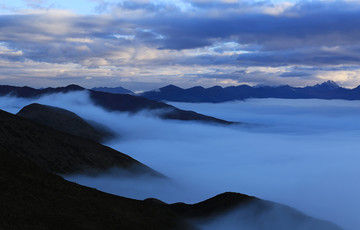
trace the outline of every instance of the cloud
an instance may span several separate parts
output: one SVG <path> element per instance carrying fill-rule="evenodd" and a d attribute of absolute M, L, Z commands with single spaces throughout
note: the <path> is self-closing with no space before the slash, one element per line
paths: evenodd
<path fill-rule="evenodd" d="M 25 0 L 27 6 L 33 8 L 42 8 L 43 3 L 44 5 L 44 0 Z"/>
<path fill-rule="evenodd" d="M 261 45 L 266 49 L 273 49 L 297 47 L 303 45 L 309 46 L 313 45 L 336 44 L 340 43 L 345 44 L 357 43 L 356 39 L 359 35 L 356 29 L 359 7 L 347 4 L 331 3 L 319 3 L 318 2 L 305 4 L 299 3 L 291 7 L 287 11 L 289 14 L 274 16 L 255 11 L 250 8 L 247 12 L 233 12 L 232 9 L 242 9 L 241 5 L 227 7 L 229 4 L 224 4 L 225 9 L 215 17 L 211 15 L 208 11 L 200 12 L 196 15 L 184 12 L 172 14 L 172 16 L 159 14 L 157 18 L 147 20 L 149 26 L 153 26 L 169 37 L 164 47 L 171 47 L 173 39 L 179 43 L 178 37 L 190 36 L 195 39 L 199 40 L 198 44 L 205 44 L 213 39 L 225 39 L 231 37 L 236 40 L 241 44 L 256 43 Z M 177 48 L 189 48 L 185 38 L 183 46 Z M 331 36 L 324 41 L 321 37 L 326 35 Z M 201 4 L 201 6 L 211 4 L 207 2 Z"/>
<path fill-rule="evenodd" d="M 147 83 L 153 78 L 153 82 L 175 83 L 179 74 L 166 74 L 165 70 L 178 69 L 183 78 L 183 85 L 189 85 L 193 82 L 184 76 L 192 75 L 205 85 L 215 81 L 215 84 L 224 84 L 214 78 L 205 79 L 203 73 L 206 68 L 209 76 L 213 74 L 213 69 L 220 69 L 228 74 L 230 66 L 235 72 L 250 67 L 276 67 L 283 68 L 308 67 L 318 67 L 337 68 L 338 72 L 345 66 L 359 66 L 360 34 L 358 29 L 360 25 L 360 5 L 355 2 L 334 1 L 286 2 L 273 3 L 266 1 L 257 2 L 235 1 L 90 1 L 94 5 L 98 4 L 101 14 L 78 14 L 73 11 L 54 8 L 44 9 L 25 9 L 9 14 L 0 14 L 0 61 L 9 61 L 16 65 L 22 65 L 23 69 L 17 73 L 13 71 L 0 73 L 17 78 L 24 76 L 20 73 L 27 69 L 27 62 L 43 63 L 47 66 L 54 65 L 43 70 L 51 76 L 57 76 L 56 72 L 50 71 L 59 65 L 78 66 L 67 70 L 70 75 L 82 75 L 83 79 L 89 76 L 84 74 L 93 71 L 92 75 L 102 72 L 99 76 L 107 84 L 111 84 L 114 76 L 118 76 L 118 82 L 129 81 Z M 201 73 L 194 72 L 190 73 L 189 69 L 199 68 Z M 270 83 L 275 75 L 268 75 L 266 81 Z M 26 75 L 30 75 L 34 72 L 30 67 Z M 303 78 L 301 85 L 306 85 L 307 78 Z M 99 81 L 93 76 L 93 86 Z M 315 72 L 311 80 L 317 80 Z M 348 81 L 348 85 L 355 83 Z M 104 72 L 111 73 L 105 76 Z"/>
<path fill-rule="evenodd" d="M 303 71 L 305 72 L 296 71 L 298 72 L 294 71 L 288 71 L 290 72 L 285 72 L 280 75 L 282 77 L 307 77 L 312 75 L 313 74 Z"/>
<path fill-rule="evenodd" d="M 76 175 L 67 178 L 104 191 L 140 199 L 153 196 L 168 202 L 184 201 L 194 203 L 226 191 L 232 191 L 245 193 L 292 206 L 312 216 L 332 221 L 350 230 L 359 229 L 360 223 L 358 217 L 360 202 L 358 196 L 360 189 L 358 181 L 359 169 L 358 165 L 359 155 L 357 151 L 359 147 L 358 137 L 360 130 L 359 114 L 360 108 L 357 101 L 323 100 L 254 99 L 241 102 L 233 102 L 217 104 L 172 103 L 177 107 L 188 110 L 192 110 L 224 119 L 245 122 L 254 125 L 228 127 L 207 125 L 194 122 L 166 121 L 155 118 L 150 113 L 146 112 L 132 116 L 126 113 L 109 113 L 91 103 L 87 94 L 83 92 L 50 95 L 31 100 L 9 97 L 0 97 L 0 108 L 15 113 L 24 106 L 33 102 L 56 106 L 73 111 L 85 119 L 93 120 L 110 127 L 121 136 L 118 140 L 106 143 L 111 147 L 119 150 L 127 154 L 172 178 L 174 182 L 158 181 L 150 181 L 146 178 L 120 179 L 116 176 L 105 174 L 95 178 L 82 175 Z"/>

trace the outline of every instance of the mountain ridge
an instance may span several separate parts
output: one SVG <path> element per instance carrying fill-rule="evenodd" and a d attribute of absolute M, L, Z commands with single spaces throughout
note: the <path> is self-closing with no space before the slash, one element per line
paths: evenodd
<path fill-rule="evenodd" d="M 5 230 L 28 230 L 32 229 L 43 230 L 53 229 L 58 230 L 70 229 L 93 230 L 131 229 L 136 230 L 150 229 L 169 230 L 196 230 L 196 228 L 186 222 L 170 209 L 166 206 L 109 194 L 71 182 L 67 181 L 60 176 L 50 172 L 40 167 L 29 159 L 20 155 L 13 149 L 7 149 L 0 145 L 0 182 L 1 186 L 0 193 L 0 229 Z"/>
<path fill-rule="evenodd" d="M 89 90 L 77 85 L 69 85 L 65 87 L 39 89 L 35 89 L 27 86 L 23 87 L 4 85 L 0 85 L 0 96 L 15 96 L 23 98 L 38 98 L 42 96 L 57 93 L 64 93 L 82 91 L 88 92 L 91 101 L 96 105 L 110 111 L 115 111 L 136 113 L 142 110 L 149 110 L 156 111 L 155 116 L 165 119 L 188 121 L 198 121 L 210 123 L 227 125 L 236 123 L 234 122 L 228 121 L 190 111 L 181 110 L 171 105 L 161 102 L 145 98 L 137 95 L 121 94 L 116 94 L 91 90 Z"/>
<path fill-rule="evenodd" d="M 127 155 L 100 144 L 91 140 L 65 133 L 34 122 L 24 118 L 0 110 L 0 135 L 2 138 L 1 146 L 6 150 L 14 152 L 20 157 L 31 160 L 41 168 L 54 173 L 64 174 L 79 173 L 101 173 L 114 168 L 117 168 L 131 175 L 147 175 L 159 177 L 165 177 L 161 174 Z"/>
<path fill-rule="evenodd" d="M 111 93 L 116 94 L 134 94 L 134 92 L 125 88 L 124 88 L 120 86 L 116 87 L 95 87 L 90 89 L 96 91 Z"/>
<path fill-rule="evenodd" d="M 115 134 L 108 128 L 100 125 L 96 126 L 92 125 L 76 114 L 70 111 L 57 107 L 39 104 L 37 103 L 32 103 L 22 108 L 16 115 L 57 130 L 62 132 L 92 140 L 99 143 L 110 139 L 115 137 Z"/>
<path fill-rule="evenodd" d="M 356 100 L 360 100 L 360 86 L 350 89 L 341 87 L 335 82 L 330 80 L 325 82 L 311 86 L 301 87 L 295 87 L 287 85 L 273 86 L 250 86 L 245 84 L 236 86 L 220 87 L 222 86 L 215 86 L 207 88 L 197 86 L 185 89 L 172 85 L 165 86 L 158 89 L 144 92 L 139 94 L 141 96 L 152 100 L 161 101 L 188 102 L 203 102 L 218 103 L 236 100 L 243 100 L 251 98 L 272 98 L 295 99 L 333 99 Z"/>
<path fill-rule="evenodd" d="M 22 157 L 11 149 L 6 149 L 0 146 L 0 182 L 3 187 L 0 191 L 0 229 L 7 230 L 40 229 L 38 230 L 53 229 L 57 230 L 64 229 L 81 229 L 85 230 L 112 229 L 123 229 L 144 230 L 148 229 L 171 230 L 202 230 L 202 224 L 213 221 L 230 211 L 241 207 L 246 215 L 235 212 L 236 219 L 245 217 L 252 226 L 256 226 L 260 230 L 278 229 L 279 223 L 286 222 L 295 223 L 289 226 L 300 226 L 299 230 L 317 230 L 321 229 L 334 230 L 344 230 L 336 225 L 329 222 L 313 218 L 299 212 L 294 209 L 275 203 L 238 193 L 223 193 L 195 204 L 188 204 L 182 203 L 168 204 L 156 199 L 137 200 L 105 193 L 98 190 L 67 181 L 61 177 L 39 167 L 30 160 Z M 278 215 L 273 216 L 271 212 L 273 208 L 282 210 L 287 216 Z M 264 222 L 259 228 L 258 224 L 259 218 Z M 242 222 L 237 223 L 240 228 Z M 288 230 L 293 228 L 279 228 Z M 284 227 L 289 227 L 288 223 Z"/>

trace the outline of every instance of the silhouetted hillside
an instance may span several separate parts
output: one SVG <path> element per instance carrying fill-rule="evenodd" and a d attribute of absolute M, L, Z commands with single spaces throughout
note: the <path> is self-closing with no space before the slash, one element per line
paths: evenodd
<path fill-rule="evenodd" d="M 342 230 L 336 225 L 309 217 L 289 207 L 236 193 L 224 193 L 199 203 L 191 205 L 180 203 L 169 205 L 156 199 L 148 199 L 141 201 L 108 194 L 103 192 L 67 181 L 60 177 L 40 168 L 28 159 L 22 157 L 17 153 L 0 146 L 0 182 L 1 186 L 0 193 L 0 230 L 18 230 L 29 229 L 45 230 L 49 229 L 58 230 L 68 229 L 97 230 L 125 229 L 140 230 L 163 230 L 195 230 L 213 223 L 220 225 L 222 230 L 228 225 L 241 227 L 256 227 L 249 229 L 266 230 L 287 230 L 291 229 L 302 230 Z M 230 213 L 231 210 L 235 216 L 232 222 L 221 223 L 221 217 Z M 199 227 L 193 227 L 191 223 Z"/>
<path fill-rule="evenodd" d="M 44 105 L 33 103 L 22 108 L 17 114 L 19 116 L 54 129 L 77 136 L 99 142 L 109 139 L 115 135 L 109 131 L 109 129 L 94 127 L 92 126 L 83 119 L 74 113 L 67 110 L 51 106 Z"/>
<path fill-rule="evenodd" d="M 17 113 L 18 116 L 28 119 L 35 122 L 57 130 L 77 136 L 89 139 L 94 141 L 99 142 L 109 139 L 115 135 L 109 131 L 109 129 L 94 127 L 88 123 L 80 117 L 74 113 L 67 110 L 55 107 L 49 106 L 34 103 L 26 106 Z"/>
<path fill-rule="evenodd" d="M 52 172 L 64 174 L 69 173 L 73 173 L 93 171 L 102 171 L 114 168 L 119 168 L 130 174 L 147 174 L 157 176 L 162 175 L 130 157 L 124 154 L 90 140 L 68 134 L 40 125 L 28 120 L 0 110 L 0 126 L 1 146 L 5 149 L 21 157 L 30 159 L 42 168 Z"/>
<path fill-rule="evenodd" d="M 62 230 L 67 229 L 90 230 L 117 230 L 121 229 L 144 230 L 148 229 L 171 230 L 186 230 L 194 229 L 173 212 L 166 206 L 126 198 L 108 194 L 64 180 L 63 178 L 40 168 L 14 149 L 6 149 L 0 146 L 0 182 L 1 186 L 0 193 L 0 229 L 5 230 Z"/>
<path fill-rule="evenodd" d="M 276 203 L 263 200 L 250 196 L 238 193 L 227 192 L 216 196 L 204 201 L 191 205 L 182 203 L 178 203 L 170 205 L 172 210 L 198 226 L 210 229 L 228 229 L 275 230 L 342 230 L 339 226 L 326 221 L 319 220 L 306 215 L 290 207 Z"/>

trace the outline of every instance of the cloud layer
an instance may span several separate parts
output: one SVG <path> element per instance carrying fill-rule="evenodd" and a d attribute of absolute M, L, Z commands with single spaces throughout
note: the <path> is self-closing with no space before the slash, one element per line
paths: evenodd
<path fill-rule="evenodd" d="M 218 104 L 197 104 L 173 103 L 180 108 L 192 110 L 225 119 L 250 123 L 250 126 L 216 126 L 187 122 L 159 120 L 147 112 L 131 116 L 125 113 L 109 113 L 93 105 L 84 91 L 68 94 L 58 94 L 47 96 L 34 100 L 0 97 L 0 108 L 15 113 L 23 106 L 34 102 L 61 107 L 73 111 L 85 119 L 94 120 L 110 127 L 120 135 L 119 139 L 106 144 L 127 154 L 172 178 L 173 182 L 163 181 L 151 181 L 147 178 L 127 179 L 119 178 L 117 174 L 106 174 L 95 178 L 82 175 L 74 175 L 68 179 L 108 192 L 140 199 L 156 197 L 167 202 L 196 202 L 226 191 L 241 192 L 292 206 L 312 216 L 332 221 L 349 230 L 359 229 L 360 223 L 358 217 L 360 202 L 359 197 L 360 189 L 358 181 L 359 170 L 358 137 L 360 135 L 359 106 L 357 101 L 260 99 Z"/>
<path fill-rule="evenodd" d="M 267 1 L 254 2 L 242 1 L 105 1 L 92 0 L 88 3 L 94 7 L 93 14 L 77 13 L 78 5 L 72 8 L 58 6 L 51 1 L 30 1 L 22 8 L 18 6 L 11 11 L 9 6 L 2 4 L 3 12 L 0 16 L 0 78 L 4 83 L 23 84 L 38 86 L 76 83 L 87 86 L 119 84 L 136 90 L 149 89 L 169 83 L 177 84 L 184 87 L 200 84 L 205 86 L 247 83 L 254 84 L 282 84 L 303 85 L 312 84 L 328 79 L 337 81 L 344 86 L 357 86 L 360 82 L 357 76 L 359 71 L 360 27 L 360 5 L 355 1 L 278 1 L 274 3 Z M 299 67 L 302 71 L 299 75 Z"/>

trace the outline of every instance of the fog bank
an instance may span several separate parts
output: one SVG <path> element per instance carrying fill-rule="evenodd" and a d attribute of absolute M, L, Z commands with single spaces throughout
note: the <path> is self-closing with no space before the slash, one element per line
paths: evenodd
<path fill-rule="evenodd" d="M 176 202 L 180 201 L 194 203 L 226 191 L 240 192 L 289 205 L 315 217 L 331 221 L 349 230 L 360 230 L 360 197 L 359 169 L 360 156 L 358 152 L 360 148 L 360 105 L 359 101 L 259 99 L 218 104 L 205 104 L 170 103 L 182 109 L 192 110 L 226 120 L 246 122 L 250 124 L 246 126 L 219 126 L 188 122 L 161 120 L 146 112 L 131 116 L 126 113 L 110 113 L 92 104 L 86 92 L 73 92 L 75 93 L 50 95 L 34 100 L 1 97 L 0 107 L 15 114 L 21 107 L 33 102 L 55 106 L 70 110 L 82 117 L 106 125 L 119 134 L 119 138 L 105 144 L 129 155 L 160 172 L 172 178 L 172 182 L 160 180 L 152 181 L 147 178 L 125 179 L 106 174 L 95 177 L 80 175 L 74 175 L 66 178 L 85 185 L 116 194 L 140 199 L 155 197 L 168 202 Z"/>

